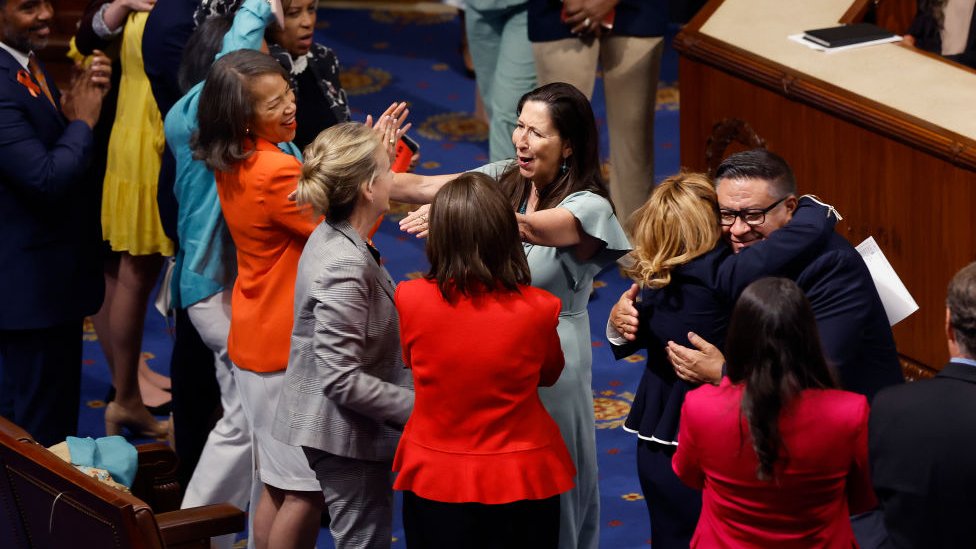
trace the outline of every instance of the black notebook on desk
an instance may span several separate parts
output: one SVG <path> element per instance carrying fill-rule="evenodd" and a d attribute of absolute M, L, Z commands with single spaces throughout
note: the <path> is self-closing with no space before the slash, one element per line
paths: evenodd
<path fill-rule="evenodd" d="M 858 24 L 846 25 L 804 31 L 804 38 L 827 48 L 832 48 L 851 45 L 880 40 L 896 36 L 895 34 L 870 23 L 856 23 Z"/>

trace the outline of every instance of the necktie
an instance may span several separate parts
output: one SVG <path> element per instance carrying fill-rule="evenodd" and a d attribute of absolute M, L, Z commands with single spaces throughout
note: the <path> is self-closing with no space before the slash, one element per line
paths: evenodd
<path fill-rule="evenodd" d="M 56 105 L 44 74 L 36 60 L 33 54 L 29 56 L 28 67 L 32 75 L 38 83 L 42 90 L 53 106 L 58 107 Z"/>

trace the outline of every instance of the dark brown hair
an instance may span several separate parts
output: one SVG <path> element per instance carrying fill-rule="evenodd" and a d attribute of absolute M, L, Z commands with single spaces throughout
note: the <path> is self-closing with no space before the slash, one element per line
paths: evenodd
<path fill-rule="evenodd" d="M 211 15 L 195 29 L 186 42 L 177 74 L 178 87 L 183 94 L 187 93 L 192 87 L 205 79 L 213 63 L 216 56 L 222 49 L 224 37 L 231 27 L 234 19 L 234 14 Z"/>
<path fill-rule="evenodd" d="M 288 73 L 270 56 L 258 51 L 245 49 L 232 52 L 218 59 L 211 67 L 200 95 L 198 111 L 198 130 L 190 140 L 194 159 L 201 160 L 213 171 L 227 171 L 236 163 L 247 158 L 251 151 L 245 147 L 245 140 L 254 115 L 250 81 L 268 74 L 276 74 L 282 77 L 286 82 L 290 82 Z"/>
<path fill-rule="evenodd" d="M 752 440 L 752 446 L 758 458 L 757 477 L 764 480 L 773 479 L 775 462 L 786 455 L 779 429 L 780 415 L 803 389 L 836 388 L 836 382 L 825 360 L 814 315 L 807 299 L 795 282 L 784 278 L 765 278 L 752 283 L 742 293 L 733 310 L 726 339 L 727 376 L 734 383 L 745 383 L 740 410 L 746 418 Z"/>
<path fill-rule="evenodd" d="M 470 172 L 461 175 L 443 186 L 435 195 L 429 213 L 429 234 L 426 246 L 426 254 L 431 267 L 425 278 L 436 282 L 445 299 L 453 304 L 460 295 L 473 296 L 496 290 L 518 291 L 518 286 L 531 284 L 530 272 L 521 241 L 514 212 L 492 178 L 482 173 Z"/>
<path fill-rule="evenodd" d="M 946 304 L 949 311 L 949 321 L 961 353 L 968 357 L 973 358 L 976 351 L 976 263 L 971 263 L 955 274 L 948 287 Z"/>
<path fill-rule="evenodd" d="M 784 198 L 790 195 L 795 195 L 797 191 L 795 176 L 789 164 L 780 156 L 766 149 L 757 148 L 732 154 L 721 162 L 716 169 L 714 180 L 716 188 L 722 179 L 760 179 L 767 182 L 770 196 L 777 198 Z"/>
<path fill-rule="evenodd" d="M 540 87 L 523 95 L 518 104 L 516 115 L 520 115 L 526 102 L 533 101 L 542 103 L 546 106 L 553 125 L 562 139 L 568 142 L 573 152 L 565 161 L 568 169 L 551 182 L 536 182 L 539 195 L 538 210 L 555 207 L 570 194 L 580 191 L 590 191 L 609 200 L 609 193 L 601 172 L 598 148 L 598 135 L 592 109 L 589 100 L 574 86 L 560 81 Z M 518 165 L 514 164 L 502 174 L 499 180 L 502 191 L 508 197 L 512 207 L 517 211 L 529 196 L 532 182 L 520 175 Z"/>

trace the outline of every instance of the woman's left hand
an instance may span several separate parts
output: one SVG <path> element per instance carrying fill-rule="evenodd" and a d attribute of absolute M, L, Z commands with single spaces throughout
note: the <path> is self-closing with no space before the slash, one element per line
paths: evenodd
<path fill-rule="evenodd" d="M 414 234 L 418 238 L 423 238 L 427 236 L 429 230 L 428 215 L 430 207 L 428 203 L 411 212 L 400 221 L 399 225 L 401 230 L 410 234 Z"/>
<path fill-rule="evenodd" d="M 394 102 L 376 119 L 375 124 L 371 115 L 367 115 L 365 125 L 372 128 L 379 135 L 387 149 L 390 159 L 391 165 L 394 160 L 397 141 L 410 129 L 412 123 L 403 124 L 406 119 L 409 115 L 409 110 L 406 102 Z"/>

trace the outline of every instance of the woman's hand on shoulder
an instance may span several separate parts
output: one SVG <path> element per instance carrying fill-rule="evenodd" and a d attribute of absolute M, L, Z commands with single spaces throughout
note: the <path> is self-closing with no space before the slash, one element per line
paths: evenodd
<path fill-rule="evenodd" d="M 426 204 L 409 213 L 400 221 L 399 226 L 402 231 L 415 235 L 418 238 L 425 238 L 429 233 L 428 213 L 430 208 L 429 204 Z"/>

